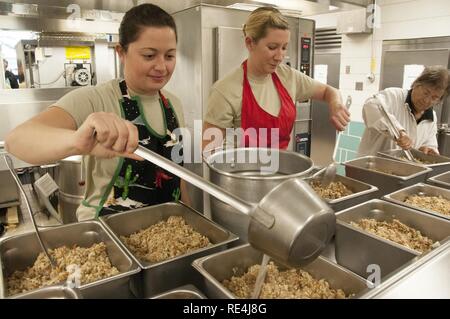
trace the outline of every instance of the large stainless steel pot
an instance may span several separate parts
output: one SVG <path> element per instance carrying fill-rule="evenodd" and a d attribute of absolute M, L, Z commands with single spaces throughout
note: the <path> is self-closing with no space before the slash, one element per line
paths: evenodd
<path fill-rule="evenodd" d="M 260 152 L 268 152 L 269 156 L 271 155 L 270 150 L 253 148 L 236 148 L 217 152 L 207 158 L 206 162 L 209 168 L 209 178 L 212 183 L 251 203 L 259 203 L 264 196 L 269 193 L 272 189 L 288 179 L 295 177 L 303 177 L 309 174 L 313 167 L 313 163 L 311 159 L 301 154 L 287 151 L 277 151 L 279 155 L 279 166 L 276 171 L 268 172 L 264 168 L 268 166 L 264 161 L 264 156 L 258 156 Z M 248 215 L 243 214 L 227 204 L 211 196 L 211 213 L 212 219 L 239 236 L 241 244 L 248 241 L 248 229 L 250 218 Z M 238 161 L 243 158 L 247 159 L 244 161 Z"/>

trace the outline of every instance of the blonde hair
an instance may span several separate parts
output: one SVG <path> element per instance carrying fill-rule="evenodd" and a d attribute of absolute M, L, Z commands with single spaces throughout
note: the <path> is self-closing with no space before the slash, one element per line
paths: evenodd
<path fill-rule="evenodd" d="M 249 37 L 253 39 L 253 41 L 258 42 L 262 38 L 266 36 L 268 28 L 272 28 L 285 30 L 289 30 L 289 25 L 285 17 L 281 13 L 280 11 L 275 8 L 271 7 L 260 7 L 252 12 L 249 16 L 246 22 L 243 27 L 243 32 L 245 37 Z"/>
<path fill-rule="evenodd" d="M 418 78 L 413 82 L 412 87 L 413 88 L 420 85 L 425 85 L 439 90 L 443 90 L 448 93 L 450 88 L 449 85 L 449 72 L 446 67 L 439 65 L 435 66 L 430 66 L 426 67 Z"/>

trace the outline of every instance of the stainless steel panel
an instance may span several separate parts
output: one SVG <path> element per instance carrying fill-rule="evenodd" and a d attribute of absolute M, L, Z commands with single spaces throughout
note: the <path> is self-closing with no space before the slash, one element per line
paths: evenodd
<path fill-rule="evenodd" d="M 82 20 L 81 23 L 74 23 L 74 19 L 39 18 L 41 19 L 16 16 L 8 16 L 0 15 L 0 24 L 2 25 L 2 29 L 11 30 L 35 31 L 40 32 L 43 30 L 47 32 L 67 32 L 96 33 L 117 34 L 120 23 L 118 22 L 110 22 L 98 20 L 94 21 Z"/>
<path fill-rule="evenodd" d="M 69 247 L 76 245 L 83 247 L 89 247 L 96 243 L 104 242 L 107 248 L 107 253 L 112 265 L 121 272 L 117 275 L 86 284 L 82 284 L 79 288 L 84 298 L 131 298 L 133 294 L 135 275 L 140 272 L 139 266 L 126 254 L 124 250 L 113 238 L 106 230 L 101 223 L 94 221 L 90 221 L 49 228 L 40 230 L 41 237 L 46 243 L 48 248 L 52 249 L 60 247 L 65 245 Z M 5 278 L 16 270 L 22 270 L 32 265 L 35 261 L 41 250 L 34 232 L 26 234 L 10 237 L 0 242 L 0 297 L 6 297 L 6 285 Z"/>
<path fill-rule="evenodd" d="M 330 164 L 332 161 L 333 152 L 336 141 L 336 131 L 329 121 L 329 117 L 328 104 L 321 101 L 313 101 L 311 115 L 312 113 L 311 138 L 311 158 L 317 166 L 324 166 Z M 314 59 L 314 65 L 324 64 L 328 66 L 327 84 L 339 89 L 340 67 L 340 49 L 335 50 L 315 50 Z"/>
<path fill-rule="evenodd" d="M 369 200 L 375 198 L 378 192 L 378 188 L 376 187 L 362 182 L 345 176 L 340 175 L 336 175 L 332 182 L 340 182 L 352 191 L 353 193 L 349 195 L 336 199 L 324 199 L 331 208 L 336 212 L 356 205 Z M 321 176 L 317 177 L 320 181 Z"/>
<path fill-rule="evenodd" d="M 64 95 L 72 90 L 72 88 L 60 88 L 56 89 L 29 89 L 7 90 L 0 90 L 0 141 L 4 141 L 8 132 L 20 124 L 41 112 Z"/>
<path fill-rule="evenodd" d="M 173 203 L 164 204 L 143 208 L 117 214 L 100 217 L 100 221 L 105 225 L 117 242 L 120 242 L 123 249 L 128 252 L 142 269 L 139 291 L 142 296 L 146 298 L 186 284 L 197 284 L 198 280 L 197 274 L 191 266 L 193 260 L 202 256 L 225 249 L 233 241 L 237 240 L 236 236 L 204 217 L 199 213 L 188 207 L 181 204 Z M 120 236 L 127 236 L 138 231 L 149 227 L 163 220 L 167 220 L 171 216 L 182 216 L 186 221 L 190 225 L 197 231 L 210 239 L 212 245 L 160 262 L 152 263 L 138 259 L 120 240 Z"/>
<path fill-rule="evenodd" d="M 248 53 L 245 44 L 245 40 L 242 28 L 219 27 L 216 30 L 216 57 L 217 61 L 216 70 L 216 75 L 215 79 L 216 81 L 222 78 L 232 70 L 238 67 L 243 61 L 247 59 Z"/>
<path fill-rule="evenodd" d="M 19 191 L 18 187 L 13 178 L 11 174 L 8 170 L 0 170 L 0 208 L 3 207 L 18 206 L 20 200 Z M 0 154 L 0 161 L 4 161 L 2 156 Z"/>
<path fill-rule="evenodd" d="M 396 219 L 410 227 L 418 230 L 425 236 L 435 241 L 444 242 L 450 235 L 450 223 L 440 218 L 427 214 L 402 206 L 376 199 L 370 201 L 337 213 L 337 225 L 335 241 L 336 247 L 336 259 L 339 264 L 347 268 L 361 276 L 366 277 L 370 275 L 367 270 L 369 265 L 379 265 L 382 278 L 402 266 L 415 257 L 420 255 L 420 253 L 409 248 L 350 225 L 351 221 L 356 222 L 363 218 L 373 218 L 379 221 L 390 221 Z"/>
<path fill-rule="evenodd" d="M 445 188 L 450 189 L 450 172 L 446 172 L 428 179 L 427 182 L 428 183 L 441 187 Z"/>
<path fill-rule="evenodd" d="M 362 296 L 362 298 L 389 299 L 435 299 L 450 298 L 450 240 L 444 244 L 417 261 L 409 263 L 399 271 L 383 281 L 380 285 Z"/>
<path fill-rule="evenodd" d="M 412 195 L 422 194 L 425 196 L 441 196 L 445 199 L 450 200 L 450 190 L 445 189 L 438 187 L 421 183 L 419 183 L 384 196 L 383 198 L 391 202 L 404 206 L 408 207 L 430 214 L 443 218 L 450 220 L 450 210 L 447 215 L 434 211 L 405 203 L 406 198 Z"/>
<path fill-rule="evenodd" d="M 383 61 L 383 71 L 381 87 L 383 89 L 390 87 L 401 87 L 403 82 L 404 65 L 417 64 L 428 66 L 429 65 L 442 65 L 447 66 L 450 53 L 450 49 L 418 50 L 419 49 L 411 50 L 405 49 L 407 50 L 386 51 L 384 52 Z"/>
<path fill-rule="evenodd" d="M 450 158 L 450 131 L 442 131 L 444 132 L 439 132 L 438 137 L 439 152 L 443 155 L 445 156 L 449 156 Z M 450 107 L 450 102 L 449 105 L 446 107 Z"/>
<path fill-rule="evenodd" d="M 150 299 L 206 299 L 202 292 L 198 290 L 195 286 L 191 285 L 186 285 L 175 289 L 155 296 Z"/>
<path fill-rule="evenodd" d="M 205 292 L 209 298 L 232 299 L 236 299 L 236 296 L 223 286 L 221 282 L 226 279 L 230 279 L 233 275 L 242 274 L 251 266 L 256 264 L 260 264 L 263 256 L 262 252 L 256 250 L 247 244 L 240 246 L 218 253 L 198 259 L 193 262 L 193 267 L 202 274 L 205 286 Z M 347 294 L 353 294 L 357 295 L 366 288 L 368 283 L 362 278 L 320 256 L 316 260 L 301 269 L 310 273 L 313 277 L 327 280 L 332 288 L 337 289 L 342 289 Z M 276 262 L 282 271 L 288 268 Z"/>
<path fill-rule="evenodd" d="M 63 286 L 53 286 L 47 287 L 42 288 L 29 292 L 12 296 L 11 299 L 81 299 L 82 297 L 81 293 L 75 287 L 74 289 Z"/>
<path fill-rule="evenodd" d="M 431 169 L 426 167 L 417 165 L 410 163 L 404 163 L 399 161 L 373 156 L 368 156 L 345 162 L 346 176 L 362 181 L 368 181 L 372 185 L 376 186 L 379 190 L 377 196 L 378 197 L 394 191 L 420 182 L 424 182 Z M 379 169 L 392 172 L 392 174 L 388 174 L 372 170 L 374 169 Z"/>
<path fill-rule="evenodd" d="M 401 87 L 403 81 L 404 65 L 411 64 L 434 65 L 441 64 L 439 65 L 449 66 L 450 41 L 450 37 L 433 37 L 431 38 L 409 39 L 383 41 L 383 48 L 381 76 L 381 90 L 390 87 Z"/>
<path fill-rule="evenodd" d="M 426 161 L 433 164 L 424 164 L 419 162 L 413 164 L 423 165 L 432 169 L 431 173 L 428 173 L 428 177 L 434 176 L 450 170 L 450 158 L 440 155 L 429 155 L 419 151 L 415 149 L 410 149 L 411 153 L 415 159 Z M 406 158 L 403 151 L 399 149 L 394 149 L 392 150 L 387 150 L 379 152 L 378 153 L 379 156 L 388 158 L 396 160 L 400 160 L 406 162 L 410 162 Z"/>

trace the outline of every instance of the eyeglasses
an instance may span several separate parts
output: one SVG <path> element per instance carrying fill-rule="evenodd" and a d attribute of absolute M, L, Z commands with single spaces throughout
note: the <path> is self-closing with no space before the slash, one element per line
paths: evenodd
<path fill-rule="evenodd" d="M 438 94 L 434 92 L 433 92 L 428 88 L 422 85 L 419 87 L 421 88 L 421 92 L 424 98 L 428 99 L 432 102 L 438 102 L 442 99 L 443 95 L 444 94 Z"/>

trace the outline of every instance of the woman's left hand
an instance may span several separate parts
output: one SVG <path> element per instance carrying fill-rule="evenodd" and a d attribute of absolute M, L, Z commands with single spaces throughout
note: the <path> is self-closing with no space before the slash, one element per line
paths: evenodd
<path fill-rule="evenodd" d="M 426 154 L 431 155 L 439 155 L 439 151 L 438 153 L 434 148 L 425 146 L 423 146 L 419 148 L 419 152 L 420 151 Z"/>
<path fill-rule="evenodd" d="M 341 103 L 338 103 L 334 105 L 330 105 L 330 121 L 333 125 L 338 131 L 343 131 L 347 128 L 346 127 L 350 121 L 350 113 L 346 107 Z"/>

